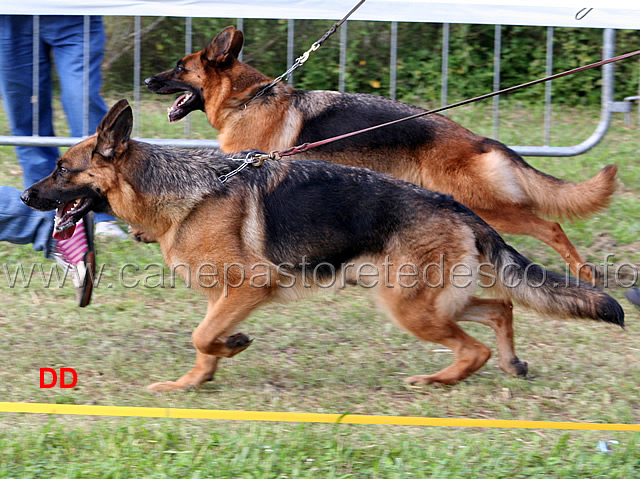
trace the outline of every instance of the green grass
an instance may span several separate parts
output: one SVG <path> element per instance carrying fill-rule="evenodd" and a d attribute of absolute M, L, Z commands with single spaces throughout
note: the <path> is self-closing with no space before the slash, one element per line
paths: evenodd
<path fill-rule="evenodd" d="M 554 421 L 640 423 L 640 337 L 637 311 L 624 300 L 622 287 L 608 290 L 622 303 L 627 315 L 627 330 L 593 322 L 544 318 L 516 306 L 516 344 L 519 356 L 530 362 L 530 378 L 523 380 L 507 376 L 498 369 L 495 355 L 480 372 L 455 387 L 406 388 L 402 380 L 405 376 L 433 372 L 447 365 L 453 357 L 438 345 L 421 342 L 389 322 L 366 293 L 356 288 L 322 295 L 286 305 L 269 305 L 252 316 L 240 329 L 256 340 L 246 352 L 223 362 L 215 381 L 197 391 L 164 395 L 147 393 L 144 387 L 151 382 L 174 379 L 191 367 L 194 355 L 190 334 L 205 313 L 206 301 L 179 280 L 173 289 L 157 275 L 162 259 L 157 245 L 98 239 L 98 262 L 106 266 L 90 307 L 80 310 L 74 305 L 72 286 L 44 288 L 38 273 L 29 288 L 10 286 L 4 271 L 0 271 L 0 293 L 6 298 L 0 312 L 0 401 L 133 406 L 512 419 Z M 577 432 L 371 426 L 76 417 L 0 414 L 0 477 L 380 477 L 567 477 L 637 477 L 640 470 L 637 433 Z M 612 252 L 615 265 L 640 262 L 638 235 L 640 168 L 637 159 L 640 143 L 637 125 L 625 126 L 618 115 L 604 141 L 588 154 L 575 158 L 528 158 L 529 163 L 555 176 L 577 181 L 592 177 L 602 166 L 614 162 L 620 166 L 620 187 L 609 209 L 585 221 L 562 224 L 580 252 L 596 263 Z M 503 106 L 500 139 L 510 144 L 540 144 L 541 113 L 514 102 Z M 553 144 L 570 145 L 587 138 L 597 123 L 598 110 L 561 110 L 554 114 Z M 166 124 L 165 112 L 169 99 L 145 100 L 139 135 L 143 137 L 182 137 L 183 126 Z M 562 273 L 565 265 L 553 250 L 530 238 L 513 236 L 507 240 L 528 257 Z M 39 367 L 74 367 L 79 375 L 77 387 L 69 390 L 39 388 Z M 13 274 L 18 264 L 42 263 L 47 274 L 51 265 L 29 247 L 0 243 L 0 262 Z M 451 111 L 452 118 L 476 131 L 490 135 L 491 123 L 486 105 Z M 20 171 L 11 148 L 0 147 L 0 183 L 21 188 Z M 496 345 L 492 331 L 479 325 L 465 325 L 465 330 L 487 344 Z M 192 126 L 193 138 L 213 138 L 215 132 L 196 114 Z M 125 269 L 125 283 L 141 280 L 142 286 L 127 289 L 118 278 L 122 267 L 129 262 L 138 265 L 141 270 Z M 595 451 L 599 440 L 619 440 L 609 455 Z M 6 119 L 0 115 L 0 134 L 7 134 Z"/>
<path fill-rule="evenodd" d="M 115 478 L 132 477 L 155 478 L 197 477 L 234 478 L 357 478 L 402 479 L 410 477 L 455 478 L 479 477 L 504 478 L 552 477 L 557 478 L 634 478 L 640 466 L 636 438 L 625 435 L 616 436 L 621 444 L 613 446 L 610 454 L 595 452 L 598 437 L 590 433 L 579 435 L 565 433 L 529 432 L 395 428 L 376 426 L 340 426 L 283 424 L 269 425 L 228 423 L 225 428 L 200 424 L 120 420 L 107 424 L 100 422 L 82 426 L 51 421 L 35 431 L 27 431 L 19 440 L 6 438 L 0 441 L 5 456 L 0 468 L 0 477 L 40 478 L 45 477 L 88 478 Z"/>

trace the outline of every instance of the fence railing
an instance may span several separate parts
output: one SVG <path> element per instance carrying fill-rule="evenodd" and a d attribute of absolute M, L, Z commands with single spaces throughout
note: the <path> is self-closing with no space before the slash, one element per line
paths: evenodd
<path fill-rule="evenodd" d="M 602 66 L 602 86 L 600 119 L 593 133 L 585 140 L 573 146 L 550 146 L 550 133 L 552 128 L 551 113 L 553 100 L 551 81 L 546 82 L 544 101 L 544 144 L 536 146 L 510 146 L 523 156 L 575 156 L 586 152 L 600 142 L 607 133 L 613 112 L 625 112 L 625 120 L 629 120 L 633 102 L 640 100 L 640 79 L 638 96 L 630 96 L 621 101 L 613 101 L 615 88 L 614 65 L 610 64 Z M 65 137 L 43 137 L 34 136 L 0 136 L 0 145 L 25 146 L 70 146 L 78 142 L 81 138 Z M 134 113 L 137 118 L 140 114 L 141 96 L 140 87 L 142 83 L 140 64 L 141 54 L 141 17 L 135 17 L 133 42 L 134 40 L 133 91 Z M 442 33 L 441 106 L 445 106 L 448 100 L 449 42 L 449 24 L 443 24 Z M 390 40 L 390 61 L 389 96 L 395 99 L 397 80 L 397 42 L 398 33 L 397 22 L 389 22 L 391 31 Z M 168 139 L 146 139 L 142 139 L 151 143 L 187 147 L 219 147 L 217 140 L 203 140 L 172 138 Z M 348 21 L 340 29 L 339 90 L 344 92 L 345 86 L 348 28 Z M 501 52 L 502 46 L 501 26 L 496 24 L 494 40 L 493 89 L 500 89 Z M 603 59 L 615 56 L 615 29 L 603 29 Z M 545 72 L 550 75 L 553 69 L 554 27 L 547 27 L 546 56 Z M 88 135 L 88 75 L 88 47 L 85 51 L 85 87 L 82 93 L 82 99 L 84 107 L 83 131 Z M 38 93 L 39 80 L 38 65 L 38 16 L 34 16 L 34 57 L 33 90 Z M 295 31 L 295 20 L 288 20 L 287 47 L 287 64 L 291 66 L 295 57 L 294 47 Z M 500 122 L 500 96 L 495 96 L 493 100 L 493 113 L 492 129 L 494 137 L 498 138 Z M 185 21 L 185 53 L 192 53 L 192 19 L 187 17 Z M 85 17 L 85 45 L 88 45 L 89 26 L 88 17 Z M 34 112 L 38 111 L 38 94 L 34 93 L 32 99 Z M 188 116 L 185 123 L 185 137 L 190 135 L 190 124 Z M 38 131 L 38 115 L 34 114 L 33 131 Z M 238 18 L 237 25 L 240 30 L 243 26 L 243 20 Z M 138 137 L 138 127 L 135 123 L 133 136 Z M 296 79 L 292 76 L 289 80 L 289 84 L 294 85 Z"/>

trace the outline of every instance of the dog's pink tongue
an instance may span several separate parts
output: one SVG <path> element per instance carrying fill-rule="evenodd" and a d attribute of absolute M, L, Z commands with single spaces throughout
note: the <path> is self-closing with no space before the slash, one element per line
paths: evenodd
<path fill-rule="evenodd" d="M 61 231 L 56 231 L 54 227 L 53 238 L 59 241 L 62 240 L 66 240 L 70 238 L 73 234 L 75 230 L 75 225 Z"/>
<path fill-rule="evenodd" d="M 178 121 L 179 119 L 174 118 L 174 113 L 179 110 L 180 106 L 180 105 L 185 98 L 186 98 L 187 94 L 183 94 L 178 97 L 173 104 L 171 108 L 168 109 L 168 120 L 172 123 Z"/>
<path fill-rule="evenodd" d="M 180 104 L 184 99 L 187 95 L 188 94 L 182 94 L 175 100 L 172 106 L 172 109 L 177 109 L 180 105 Z"/>

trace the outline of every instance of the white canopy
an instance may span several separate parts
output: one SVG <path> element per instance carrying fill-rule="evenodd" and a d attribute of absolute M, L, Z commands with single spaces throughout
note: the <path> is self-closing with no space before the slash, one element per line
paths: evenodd
<path fill-rule="evenodd" d="M 591 0 L 586 6 L 582 1 L 570 0 L 464 0 L 454 0 L 447 2 L 440 0 L 367 0 L 350 19 L 361 20 L 467 23 L 587 27 L 640 29 L 640 2 L 636 0 Z M 12 1 L 0 1 L 0 14 L 52 14 L 152 16 L 212 17 L 225 18 L 340 19 L 356 4 L 357 0 L 126 0 L 34 0 Z"/>

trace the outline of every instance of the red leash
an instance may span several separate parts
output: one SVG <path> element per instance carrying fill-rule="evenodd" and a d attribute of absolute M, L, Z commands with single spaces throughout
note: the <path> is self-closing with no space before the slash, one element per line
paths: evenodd
<path fill-rule="evenodd" d="M 290 156 L 307 151 L 311 149 L 353 136 L 424 116 L 450 109 L 501 94 L 506 93 L 547 81 L 562 77 L 621 60 L 640 54 L 640 49 L 608 59 L 535 80 L 489 93 L 442 107 L 362 129 L 315 142 L 301 144 L 282 151 L 275 151 L 268 154 L 262 154 L 256 155 L 256 161 L 252 163 L 255 166 L 260 166 L 267 159 L 274 160 L 278 160 L 283 157 Z"/>

